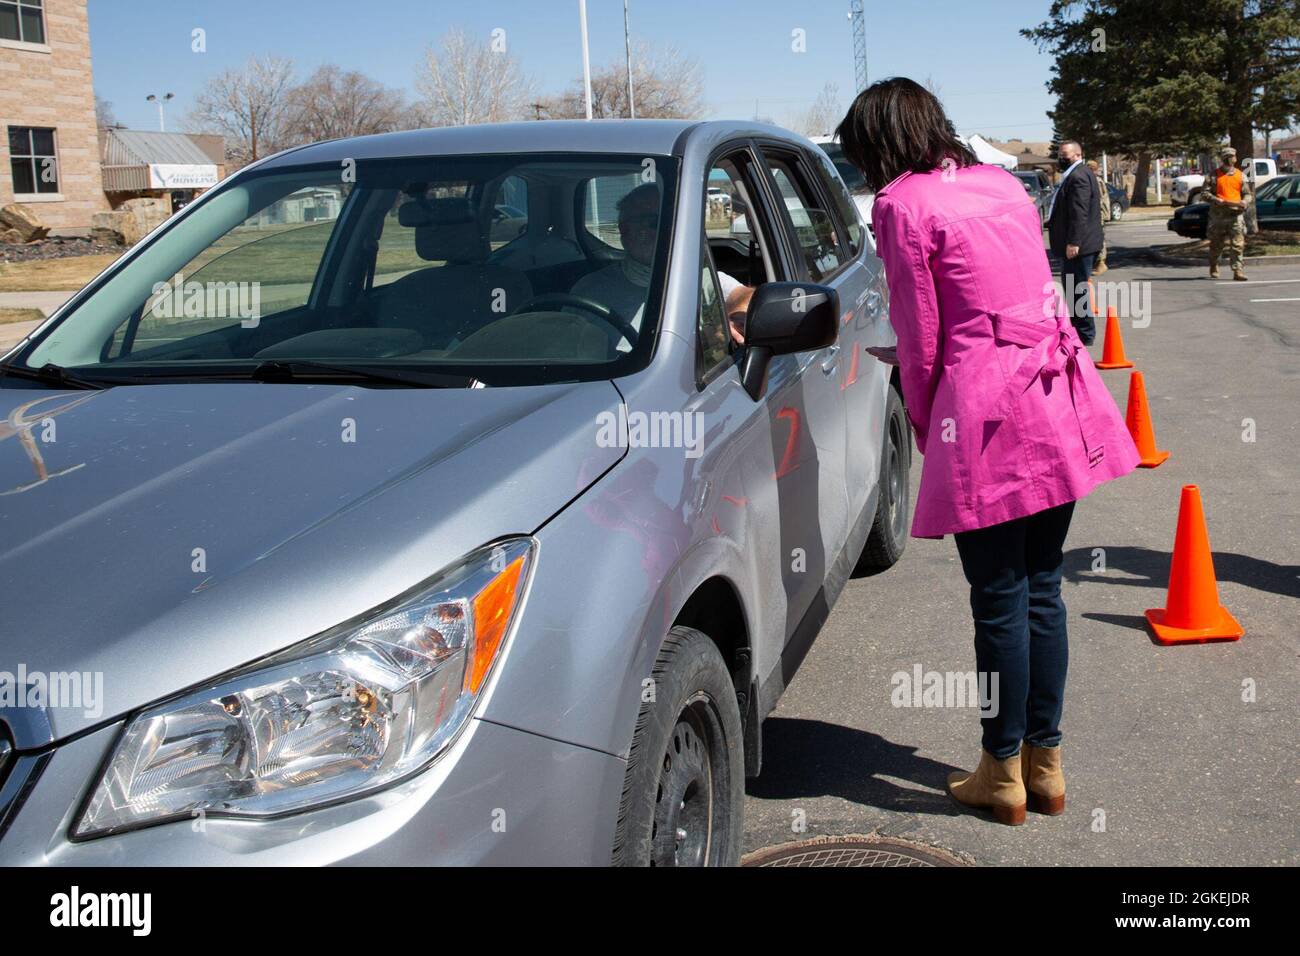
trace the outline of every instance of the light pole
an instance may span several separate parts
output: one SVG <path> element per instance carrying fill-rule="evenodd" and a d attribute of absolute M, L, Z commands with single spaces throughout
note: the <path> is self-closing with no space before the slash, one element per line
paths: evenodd
<path fill-rule="evenodd" d="M 624 0 L 625 51 L 626 55 L 627 81 L 629 104 L 629 118 L 635 119 L 635 111 L 630 37 L 628 0 Z"/>
<path fill-rule="evenodd" d="M 173 99 L 175 94 L 169 92 L 165 94 L 160 98 L 154 94 L 149 94 L 146 98 L 147 101 L 156 103 L 158 109 L 159 119 L 159 132 L 165 132 L 164 103 Z"/>
<path fill-rule="evenodd" d="M 589 121 L 593 118 L 592 95 L 588 41 L 586 0 L 579 0 L 579 4 L 583 66 L 586 108 L 586 117 Z"/>

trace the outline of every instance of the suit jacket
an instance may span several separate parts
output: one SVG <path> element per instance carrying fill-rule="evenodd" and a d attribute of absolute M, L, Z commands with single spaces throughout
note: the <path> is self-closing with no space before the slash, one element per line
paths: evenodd
<path fill-rule="evenodd" d="M 1100 222 L 1100 187 L 1097 179 L 1085 164 L 1081 163 L 1059 185 L 1048 226 L 1050 248 L 1054 255 L 1064 258 L 1067 244 L 1077 245 L 1081 255 L 1094 254 L 1100 251 L 1103 244 L 1103 234 Z"/>
<path fill-rule="evenodd" d="M 1139 459 L 1125 422 L 1065 313 L 1044 252 L 1039 214 L 1018 180 L 997 166 L 977 166 L 902 175 L 877 193 L 873 208 L 876 237 L 890 292 L 890 320 L 895 330 L 904 400 L 924 462 L 911 534 L 930 538 L 989 526 L 1082 498 L 1098 485 L 1134 470 Z M 1096 181 L 1086 167 L 1080 181 Z M 1096 204 L 1087 223 L 1097 226 Z"/>

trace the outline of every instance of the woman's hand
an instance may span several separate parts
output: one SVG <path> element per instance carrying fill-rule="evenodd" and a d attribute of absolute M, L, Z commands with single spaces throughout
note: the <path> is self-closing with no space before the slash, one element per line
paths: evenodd
<path fill-rule="evenodd" d="M 899 362 L 896 345 L 892 347 L 866 347 L 867 352 L 886 364 L 893 366 L 898 366 Z"/>

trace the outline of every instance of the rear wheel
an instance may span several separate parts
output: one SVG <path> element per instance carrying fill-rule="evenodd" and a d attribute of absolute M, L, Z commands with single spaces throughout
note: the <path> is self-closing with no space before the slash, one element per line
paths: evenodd
<path fill-rule="evenodd" d="M 887 395 L 885 441 L 882 451 L 882 463 L 876 516 L 868 539 L 854 572 L 855 576 L 865 576 L 888 569 L 899 560 L 905 548 L 910 500 L 910 461 L 911 445 L 910 430 L 902 400 L 895 386 L 891 384 Z"/>
<path fill-rule="evenodd" d="M 613 863 L 628 866 L 731 866 L 739 862 L 743 824 L 744 769 L 741 719 L 735 689 L 720 651 L 706 635 L 692 628 L 674 627 L 666 638 L 651 675 L 652 700 L 642 702 L 632 741 L 615 837 Z"/>

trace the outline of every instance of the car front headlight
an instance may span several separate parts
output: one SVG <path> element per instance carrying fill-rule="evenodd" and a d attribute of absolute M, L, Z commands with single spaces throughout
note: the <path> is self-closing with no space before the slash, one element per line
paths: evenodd
<path fill-rule="evenodd" d="M 525 585 L 534 547 L 530 538 L 499 542 L 474 552 L 408 596 L 194 692 L 146 710 L 129 722 L 73 833 L 80 839 L 185 816 L 204 814 L 253 818 L 277 815 L 354 797 L 401 780 L 427 767 L 466 722 L 508 632 Z"/>

